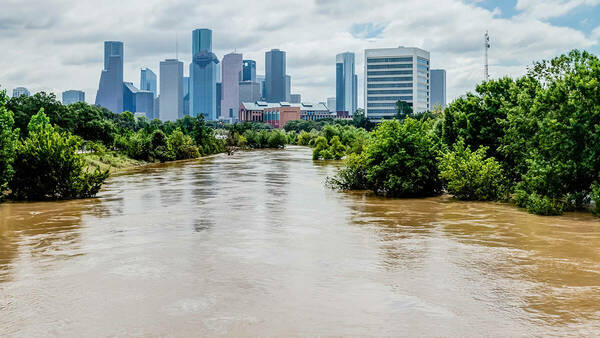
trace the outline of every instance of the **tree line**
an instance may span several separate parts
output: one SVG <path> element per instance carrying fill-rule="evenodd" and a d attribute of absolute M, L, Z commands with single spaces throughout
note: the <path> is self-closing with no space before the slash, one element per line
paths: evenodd
<path fill-rule="evenodd" d="M 481 83 L 474 91 L 455 100 L 443 112 L 422 114 L 383 122 L 372 132 L 362 152 L 349 155 L 344 166 L 336 176 L 329 179 L 329 185 L 341 189 L 369 189 L 378 194 L 392 197 L 431 196 L 447 192 L 463 200 L 511 201 L 537 215 L 559 215 L 566 211 L 590 208 L 598 215 L 600 210 L 600 60 L 590 53 L 574 50 L 568 54 L 532 64 L 525 76 L 515 79 L 506 77 Z"/>

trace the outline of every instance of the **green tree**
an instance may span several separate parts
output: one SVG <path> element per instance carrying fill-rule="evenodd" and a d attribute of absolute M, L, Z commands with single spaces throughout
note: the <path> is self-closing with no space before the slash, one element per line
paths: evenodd
<path fill-rule="evenodd" d="M 499 200 L 506 198 L 506 191 L 505 180 L 500 163 L 493 158 L 486 157 L 487 148 L 482 146 L 477 151 L 473 152 L 465 145 L 463 140 L 459 140 L 453 147 L 453 151 L 444 153 L 439 159 L 440 176 L 446 183 L 448 193 L 452 194 L 457 198 L 463 200 Z"/>
<path fill-rule="evenodd" d="M 0 91 L 0 201 L 4 199 L 4 194 L 8 186 L 8 182 L 12 179 L 14 172 L 13 165 L 19 133 L 19 131 L 13 129 L 14 121 L 12 112 L 8 111 L 5 106 L 7 99 L 4 91 Z"/>
<path fill-rule="evenodd" d="M 86 198 L 94 196 L 99 190 L 103 182 L 108 176 L 108 171 L 100 171 L 88 172 L 84 170 L 84 161 L 77 152 L 81 145 L 81 138 L 65 133 L 60 133 L 50 124 L 50 120 L 44 113 L 42 108 L 38 114 L 34 115 L 28 125 L 28 137 L 20 142 L 17 147 L 14 165 L 15 174 L 9 185 L 13 198 L 21 200 L 33 200 Z"/>
<path fill-rule="evenodd" d="M 413 112 L 412 106 L 408 103 L 400 100 L 396 102 L 397 114 L 396 112 L 395 118 L 399 120 L 400 121 L 402 121 L 408 117 L 412 116 Z"/>
<path fill-rule="evenodd" d="M 176 160 L 196 158 L 200 156 L 198 149 L 194 144 L 192 138 L 189 136 L 184 134 L 178 127 L 176 130 L 171 133 L 168 137 L 167 142 L 169 149 L 173 154 Z"/>
<path fill-rule="evenodd" d="M 425 196 L 441 194 L 443 186 L 437 165 L 437 155 L 440 149 L 439 139 L 431 131 L 431 123 L 427 121 L 417 121 L 408 117 L 403 123 L 396 120 L 383 121 L 372 134 L 369 143 L 364 152 L 364 158 L 369 186 L 375 193 L 392 197 Z"/>

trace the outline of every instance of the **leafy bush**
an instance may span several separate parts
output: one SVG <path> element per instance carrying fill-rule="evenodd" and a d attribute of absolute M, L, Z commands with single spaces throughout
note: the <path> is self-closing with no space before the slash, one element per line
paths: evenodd
<path fill-rule="evenodd" d="M 268 138 L 268 144 L 270 148 L 284 148 L 286 144 L 287 140 L 287 136 L 283 131 L 279 130 L 272 130 Z"/>
<path fill-rule="evenodd" d="M 487 147 L 481 146 L 477 151 L 473 152 L 465 145 L 462 139 L 454 145 L 453 150 L 442 155 L 439 159 L 440 176 L 446 183 L 447 191 L 457 198 L 463 200 L 499 200 L 504 198 L 506 194 L 505 180 L 500 163 L 493 158 L 486 158 Z"/>
<path fill-rule="evenodd" d="M 305 131 L 301 131 L 298 137 L 297 142 L 298 145 L 307 146 L 309 146 L 311 141 L 317 138 L 317 135 L 314 133 Z"/>
<path fill-rule="evenodd" d="M 200 155 L 197 147 L 195 146 L 191 137 L 183 133 L 180 128 L 178 128 L 171 133 L 167 139 L 168 148 L 172 153 L 175 159 L 179 160 L 184 159 L 190 159 L 199 157 Z"/>
<path fill-rule="evenodd" d="M 344 167 L 338 171 L 338 173 L 333 177 L 327 177 L 327 185 L 332 188 L 342 190 L 365 190 L 369 188 L 367 177 L 367 169 L 365 165 L 365 161 L 363 155 L 351 154 L 346 158 Z"/>
<path fill-rule="evenodd" d="M 175 159 L 175 156 L 172 152 L 168 144 L 166 134 L 161 130 L 156 130 L 150 135 L 149 142 L 149 154 L 150 160 L 157 160 L 163 162 Z"/>
<path fill-rule="evenodd" d="M 69 199 L 93 197 L 99 190 L 103 182 L 108 176 L 108 171 L 101 171 L 87 172 L 83 170 L 85 163 L 81 156 L 77 152 L 81 144 L 80 138 L 72 136 L 68 133 L 60 133 L 50 124 L 49 119 L 41 109 L 39 113 L 33 116 L 28 126 L 28 138 L 21 141 L 18 145 L 14 164 L 15 174 L 9 185 L 13 198 L 23 200 Z"/>
<path fill-rule="evenodd" d="M 534 214 L 541 215 L 549 216 L 562 214 L 564 210 L 564 203 L 558 199 L 547 197 L 549 196 L 543 196 L 536 193 L 533 193 L 528 196 L 527 204 L 527 208 L 529 212 Z"/>
<path fill-rule="evenodd" d="M 375 193 L 392 197 L 424 196 L 441 194 L 443 186 L 437 165 L 437 157 L 440 147 L 440 142 L 430 130 L 430 123 L 407 118 L 403 123 L 395 120 L 382 122 L 372 134 L 369 142 L 364 152 L 365 166 L 367 170 L 367 177 L 370 187 Z"/>

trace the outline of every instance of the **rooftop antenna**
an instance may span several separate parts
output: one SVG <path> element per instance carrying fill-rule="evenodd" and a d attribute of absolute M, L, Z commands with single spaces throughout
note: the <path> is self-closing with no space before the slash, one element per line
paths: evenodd
<path fill-rule="evenodd" d="M 488 50 L 491 46 L 490 43 L 488 31 L 486 30 L 484 37 L 484 48 L 485 54 L 484 73 L 484 81 L 488 82 L 489 78 L 489 73 L 488 54 Z"/>

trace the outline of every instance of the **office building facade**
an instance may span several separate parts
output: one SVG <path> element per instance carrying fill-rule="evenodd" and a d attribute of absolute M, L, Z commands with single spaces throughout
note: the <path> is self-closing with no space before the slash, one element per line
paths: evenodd
<path fill-rule="evenodd" d="M 431 109 L 438 104 L 442 109 L 446 108 L 446 71 L 443 69 L 432 69 L 430 73 L 431 75 Z"/>
<path fill-rule="evenodd" d="M 79 102 L 85 102 L 85 94 L 83 91 L 77 90 L 70 90 L 62 92 L 62 101 L 63 105 L 67 105 Z"/>
<path fill-rule="evenodd" d="M 347 52 L 336 55 L 336 111 L 344 111 L 353 114 L 356 109 L 356 105 L 357 85 L 355 69 L 355 54 L 350 52 Z"/>
<path fill-rule="evenodd" d="M 192 34 L 192 62 L 190 65 L 190 95 L 189 99 L 190 111 L 190 116 L 197 116 L 203 113 L 205 120 L 216 120 L 218 116 L 217 113 L 217 90 L 216 85 L 218 77 L 217 72 L 217 65 L 219 61 L 216 56 L 212 52 L 212 31 L 208 29 L 195 29 Z"/>
<path fill-rule="evenodd" d="M 400 47 L 395 48 L 369 49 L 365 50 L 365 84 L 364 88 L 365 108 L 365 114 L 370 120 L 377 121 L 394 118 L 396 111 L 396 101 L 405 101 L 412 107 L 414 112 L 423 112 L 428 110 L 430 106 L 430 77 L 429 73 L 430 52 L 417 48 Z"/>
<path fill-rule="evenodd" d="M 265 77 L 265 93 L 263 93 L 267 102 L 281 102 L 286 101 L 286 53 L 278 49 L 273 49 L 265 54 L 265 68 L 266 72 Z"/>
<path fill-rule="evenodd" d="M 326 99 L 326 105 L 329 111 L 332 112 L 336 112 L 337 107 L 336 106 L 336 99 L 335 97 L 331 97 Z"/>
<path fill-rule="evenodd" d="M 238 110 L 239 106 L 242 102 L 252 102 L 261 101 L 261 84 L 257 82 L 249 81 L 243 81 L 239 83 L 239 98 L 240 102 L 238 104 Z"/>
<path fill-rule="evenodd" d="M 291 100 L 291 77 L 290 75 L 286 75 L 285 79 L 286 79 L 285 101 L 288 102 Z"/>
<path fill-rule="evenodd" d="M 253 60 L 243 60 L 243 72 L 242 81 L 247 81 L 256 82 L 256 62 Z"/>
<path fill-rule="evenodd" d="M 168 59 L 160 62 L 160 83 L 159 118 L 163 121 L 174 121 L 183 117 L 183 63 L 176 59 Z"/>
<path fill-rule="evenodd" d="M 157 79 L 156 75 L 153 71 L 148 68 L 142 68 L 140 72 L 140 85 L 139 89 L 141 90 L 145 90 L 153 92 L 155 98 L 157 95 Z"/>
<path fill-rule="evenodd" d="M 95 104 L 106 108 L 115 113 L 119 113 L 123 112 L 123 71 L 124 49 L 123 42 L 117 41 L 104 41 L 104 69 L 102 70 L 98 89 L 96 97 Z"/>
<path fill-rule="evenodd" d="M 301 94 L 290 94 L 290 98 L 289 102 L 292 103 L 301 103 Z"/>
<path fill-rule="evenodd" d="M 232 121 L 237 121 L 240 99 L 240 78 L 242 77 L 243 59 L 242 54 L 235 53 L 231 53 L 224 56 L 221 64 L 222 70 L 222 87 L 221 114 L 220 118 Z"/>
<path fill-rule="evenodd" d="M 15 97 L 26 96 L 26 97 L 30 96 L 30 92 L 27 88 L 23 87 L 18 87 L 13 89 L 13 97 Z"/>

